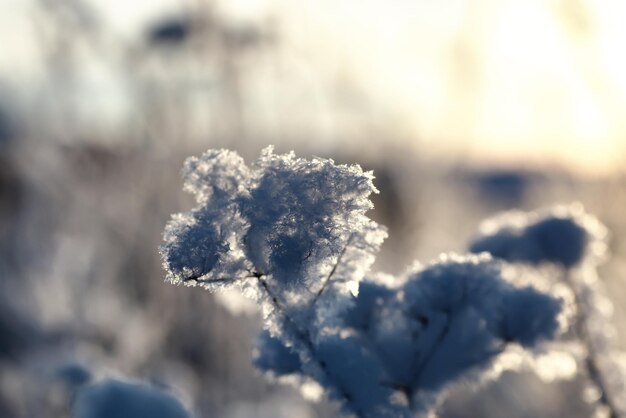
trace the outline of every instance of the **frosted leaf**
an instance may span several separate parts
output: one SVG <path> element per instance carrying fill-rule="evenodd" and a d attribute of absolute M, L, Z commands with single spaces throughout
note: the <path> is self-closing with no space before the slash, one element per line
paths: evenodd
<path fill-rule="evenodd" d="M 251 173 L 241 157 L 235 151 L 223 150 L 209 150 L 200 157 L 191 157 L 186 160 L 183 168 L 184 190 L 193 193 L 199 203 L 206 202 L 211 199 L 217 200 L 221 199 L 230 200 L 237 194 L 244 192 L 249 185 Z"/>
<path fill-rule="evenodd" d="M 244 193 L 249 181 L 249 171 L 239 156 L 235 153 L 223 150 L 210 150 L 200 158 L 192 157 L 185 162 L 183 173 L 185 180 L 185 190 L 194 193 L 199 206 L 190 212 L 173 215 L 164 232 L 164 242 L 160 247 L 164 267 L 167 272 L 167 280 L 176 284 L 182 283 L 190 285 L 202 284 L 210 290 L 231 284 L 247 274 L 249 264 L 245 259 L 242 249 L 241 235 L 240 231 L 246 226 L 239 213 L 236 198 L 240 193 Z"/>
<path fill-rule="evenodd" d="M 372 206 L 368 195 L 376 190 L 372 183 L 373 176 L 356 166 L 336 165 L 332 160 L 318 159 L 308 160 L 296 158 L 294 154 L 274 155 L 271 147 L 264 150 L 260 158 L 249 168 L 235 152 L 223 150 L 210 150 L 199 158 L 193 157 L 186 161 L 184 171 L 185 189 L 195 194 L 199 205 L 191 212 L 175 215 L 165 228 L 164 243 L 160 248 L 168 280 L 174 283 L 200 284 L 210 290 L 235 284 L 245 289 L 248 296 L 260 300 L 269 289 L 285 308 L 308 306 L 325 286 L 327 281 L 342 280 L 345 287 L 355 286 L 374 259 L 374 255 L 385 236 L 384 230 L 364 215 Z M 258 290 L 260 276 L 265 281 L 264 289 Z M 338 262 L 352 263 L 343 268 Z"/>
<path fill-rule="evenodd" d="M 488 368 L 511 342 L 531 346 L 543 339 L 552 337 L 560 327 L 557 319 L 561 305 L 560 301 L 530 288 L 518 288 L 503 280 L 500 274 L 500 264 L 487 257 L 470 257 L 448 256 L 441 261 L 407 274 L 407 278 L 399 279 L 400 286 L 392 287 L 379 280 L 362 282 L 356 302 L 346 317 L 347 325 L 353 327 L 368 342 L 366 346 L 382 366 L 380 381 L 410 396 L 412 410 L 427 411 L 444 388 L 463 376 L 476 376 L 479 370 Z M 525 302 L 526 309 L 521 309 Z"/>
<path fill-rule="evenodd" d="M 427 412 L 446 387 L 462 378 L 480 379 L 512 343 L 532 348 L 541 340 L 553 337 L 560 328 L 558 317 L 563 302 L 529 287 L 516 287 L 501 278 L 499 263 L 486 256 L 448 256 L 443 260 L 411 273 L 392 284 L 382 276 L 374 276 L 361 282 L 358 294 L 344 310 L 335 311 L 334 320 L 313 322 L 315 332 L 310 334 L 309 357 L 301 357 L 301 375 L 313 379 L 328 390 L 329 397 L 341 400 L 346 411 L 365 417 L 392 416 L 409 416 L 416 411 Z M 278 372 L 283 364 L 271 359 L 277 350 L 267 350 L 267 362 L 274 363 Z M 330 287 L 327 296 L 334 295 L 340 302 L 345 295 L 336 295 Z M 497 365 L 500 371 L 508 364 L 500 361 Z"/>
<path fill-rule="evenodd" d="M 378 314 L 378 310 L 383 306 L 389 305 L 389 300 L 395 297 L 395 289 L 386 283 L 381 281 L 378 275 L 372 277 L 368 277 L 359 284 L 359 291 L 353 306 L 346 314 L 345 319 L 346 325 L 359 330 L 365 331 L 371 323 L 375 321 L 374 316 Z"/>
<path fill-rule="evenodd" d="M 253 356 L 254 364 L 259 370 L 270 373 L 275 376 L 282 376 L 297 373 L 301 373 L 301 363 L 298 354 L 291 349 L 287 347 L 278 339 L 274 337 L 267 331 L 263 331 L 257 338 Z"/>
<path fill-rule="evenodd" d="M 546 262 L 558 264 L 569 268 L 586 261 L 597 263 L 605 257 L 607 229 L 596 219 L 585 213 L 580 203 L 567 206 L 559 206 L 543 211 L 526 213 L 518 211 L 506 212 L 483 222 L 479 229 L 479 234 L 469 246 L 472 253 L 489 252 L 495 257 L 512 262 L 519 262 L 538 264 Z"/>
<path fill-rule="evenodd" d="M 317 346 L 318 355 L 326 370 L 328 382 L 322 381 L 323 385 L 330 388 L 330 398 L 342 401 L 345 410 L 358 416 L 377 417 L 406 417 L 410 416 L 405 404 L 394 402 L 395 389 L 381 383 L 382 371 L 374 353 L 368 350 L 360 337 L 356 334 L 345 332 L 329 332 L 318 339 Z"/>
<path fill-rule="evenodd" d="M 267 148 L 255 165 L 255 186 L 240 201 L 242 214 L 250 224 L 245 237 L 246 253 L 257 271 L 272 275 L 271 279 L 276 285 L 290 290 L 295 286 L 303 285 L 315 292 L 323 284 L 323 280 L 331 271 L 333 261 L 340 257 L 350 243 L 351 236 L 369 232 L 373 223 L 364 214 L 373 206 L 368 198 L 369 194 L 376 191 L 372 183 L 372 174 L 363 172 L 358 166 L 335 165 L 332 160 L 314 159 L 310 161 L 297 158 L 292 153 L 285 155 L 275 155 Z"/>
<path fill-rule="evenodd" d="M 362 278 L 374 260 L 374 256 L 386 235 L 373 221 L 365 224 L 364 231 L 360 234 L 353 234 L 339 257 L 335 260 L 332 269 L 323 282 L 323 286 L 316 291 L 313 301 L 308 304 L 313 309 L 307 314 L 309 333 L 313 336 L 330 328 L 345 326 L 345 318 L 358 300 L 355 296 L 359 291 L 359 284 Z"/>
<path fill-rule="evenodd" d="M 414 390 L 439 390 L 461 375 L 479 368 L 487 368 L 496 357 L 505 350 L 508 344 L 513 342 L 530 347 L 542 340 L 553 337 L 559 329 L 558 317 L 561 307 L 561 301 L 531 288 L 518 288 L 503 280 L 500 274 L 500 264 L 487 257 L 466 257 L 450 256 L 439 262 L 410 275 L 404 287 L 404 306 L 414 320 L 422 325 L 420 339 L 425 339 L 429 343 L 416 346 L 412 386 Z"/>
<path fill-rule="evenodd" d="M 173 283 L 202 284 L 211 289 L 232 283 L 246 273 L 246 262 L 241 251 L 237 251 L 238 247 L 236 232 L 243 225 L 232 206 L 214 208 L 205 211 L 195 210 L 189 213 L 174 215 L 166 228 L 164 234 L 164 243 L 160 248 L 164 266 L 167 271 L 167 280 Z"/>

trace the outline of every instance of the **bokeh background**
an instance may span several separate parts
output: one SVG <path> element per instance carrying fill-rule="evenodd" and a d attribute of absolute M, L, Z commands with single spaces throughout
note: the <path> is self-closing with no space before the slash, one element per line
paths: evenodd
<path fill-rule="evenodd" d="M 533 209 L 578 200 L 610 228 L 612 257 L 600 272 L 614 306 L 615 348 L 626 348 L 626 255 L 624 210 L 626 201 L 626 3 L 616 0 L 408 0 L 130 0 L 0 0 L 0 417 L 69 417 L 72 401 L 59 376 L 77 366 L 97 376 L 116 376 L 149 382 L 174 392 L 198 418 L 334 417 L 336 406 L 304 400 L 296 390 L 267 382 L 251 366 L 251 349 L 260 324 L 257 312 L 234 295 L 221 295 L 164 284 L 157 248 L 170 213 L 189 210 L 194 202 L 181 191 L 180 169 L 185 158 L 219 146 L 235 150 L 251 162 L 268 143 L 305 157 L 316 155 L 374 170 L 379 193 L 371 216 L 391 231 L 374 268 L 398 274 L 415 259 L 427 261 L 446 251 L 464 251 L 481 218 L 509 208 Z M 582 381 L 545 383 L 527 372 L 509 373 L 480 389 L 457 387 L 441 410 L 444 417 L 588 417 L 591 410 L 581 397 Z"/>

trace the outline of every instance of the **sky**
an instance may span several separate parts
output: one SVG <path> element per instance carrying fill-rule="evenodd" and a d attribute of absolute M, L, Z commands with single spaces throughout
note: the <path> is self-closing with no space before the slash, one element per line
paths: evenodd
<path fill-rule="evenodd" d="M 314 2 L 287 0 L 224 0 L 212 2 L 216 14 L 231 22 L 263 22 L 272 17 L 279 22 L 284 61 L 299 60 L 305 78 L 316 79 L 311 85 L 332 97 L 340 87 L 358 92 L 356 100 L 366 104 L 369 112 L 384 119 L 415 152 L 461 156 L 470 160 L 525 163 L 555 163 L 577 171 L 600 174 L 622 169 L 626 155 L 626 54 L 624 50 L 626 3 L 616 0 L 454 0 L 435 2 L 424 0 L 319 0 Z M 37 37 L 42 35 L 36 19 L 32 20 L 35 0 L 0 0 L 0 42 L 4 47 L 0 59 L 0 74 L 11 83 L 29 84 L 42 72 Z M 194 10 L 203 0 L 86 0 L 101 18 L 103 27 L 117 42 L 135 42 L 144 27 L 165 12 Z M 109 95 L 121 94 L 117 75 L 108 69 L 93 71 L 86 87 Z M 308 113 L 336 112 L 328 100 Z M 103 100 L 102 106 L 120 106 L 121 100 Z"/>

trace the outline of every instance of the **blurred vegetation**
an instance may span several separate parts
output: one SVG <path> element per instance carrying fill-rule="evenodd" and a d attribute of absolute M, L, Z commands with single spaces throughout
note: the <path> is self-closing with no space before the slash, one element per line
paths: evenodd
<path fill-rule="evenodd" d="M 447 250 L 463 251 L 479 220 L 499 209 L 517 207 L 525 209 L 578 200 L 610 227 L 613 258 L 601 271 L 616 309 L 617 346 L 625 347 L 626 256 L 624 208 L 626 179 L 622 174 L 590 179 L 558 168 L 517 165 L 496 166 L 431 156 L 388 112 L 346 74 L 338 73 L 329 79 L 317 79 L 319 64 L 282 35 L 286 23 L 271 15 L 255 20 L 238 20 L 221 15 L 214 3 L 197 1 L 147 20 L 128 38 L 112 32 L 94 5 L 83 0 L 39 0 L 29 3 L 28 15 L 36 34 L 37 77 L 15 74 L 0 80 L 0 416 L 7 417 L 55 417 L 67 409 L 68 398 L 58 394 L 54 374 L 68 363 L 79 362 L 96 374 L 114 372 L 174 387 L 200 417 L 333 417 L 334 406 L 306 402 L 294 391 L 265 382 L 251 367 L 251 341 L 259 326 L 257 313 L 236 313 L 212 294 L 165 285 L 157 248 L 169 214 L 190 209 L 192 197 L 182 194 L 179 173 L 185 158 L 211 148 L 232 147 L 249 160 L 271 142 L 282 152 L 293 148 L 299 156 L 319 155 L 373 169 L 379 190 L 371 217 L 389 227 L 390 235 L 375 266 L 396 274 L 414 259 L 426 261 Z M 589 408 L 580 399 L 581 382 L 539 386 L 534 375 L 509 373 L 477 394 L 459 387 L 443 408 L 444 416 L 530 416 L 588 417 Z M 567 6 L 572 25 L 587 25 L 572 7 Z"/>

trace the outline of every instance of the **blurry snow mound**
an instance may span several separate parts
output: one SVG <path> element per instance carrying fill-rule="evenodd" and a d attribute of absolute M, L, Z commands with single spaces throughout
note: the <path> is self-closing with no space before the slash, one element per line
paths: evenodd
<path fill-rule="evenodd" d="M 72 363 L 63 366 L 57 370 L 56 375 L 64 384 L 70 388 L 77 388 L 86 384 L 91 381 L 92 377 L 92 373 L 87 369 L 81 365 L 76 363 Z"/>
<path fill-rule="evenodd" d="M 567 269 L 580 264 L 584 261 L 599 264 L 605 259 L 607 250 L 606 240 L 608 235 L 607 228 L 594 217 L 586 213 L 581 204 L 575 203 L 567 206 L 557 206 L 546 210 L 528 213 L 515 210 L 503 213 L 485 221 L 480 226 L 478 235 L 471 243 L 469 248 L 472 253 L 487 252 L 498 258 L 511 262 L 519 262 L 533 264 L 551 263 L 561 265 Z"/>
<path fill-rule="evenodd" d="M 191 416 L 177 399 L 162 390 L 147 385 L 112 379 L 108 379 L 101 382 L 86 386 L 78 391 L 72 409 L 72 418 L 191 418 Z"/>

